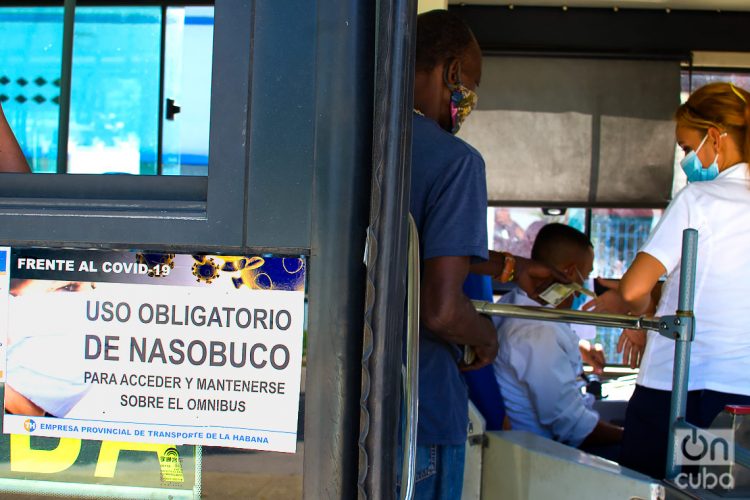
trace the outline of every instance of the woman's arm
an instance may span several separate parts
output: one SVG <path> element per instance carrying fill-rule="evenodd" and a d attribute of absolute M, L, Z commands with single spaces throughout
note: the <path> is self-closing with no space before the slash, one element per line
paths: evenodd
<path fill-rule="evenodd" d="M 16 139 L 8 123 L 0 104 L 0 172 L 30 173 L 30 168 Z"/>
<path fill-rule="evenodd" d="M 584 305 L 583 310 L 608 313 L 640 315 L 646 313 L 654 313 L 661 294 L 661 287 L 658 280 L 666 271 L 665 267 L 656 258 L 645 252 L 639 252 L 633 262 L 620 281 L 614 280 L 597 278 L 598 282 L 609 289 Z"/>
<path fill-rule="evenodd" d="M 619 293 L 624 301 L 628 306 L 631 314 L 642 314 L 648 312 L 652 303 L 652 293 L 659 280 L 666 272 L 664 265 L 654 257 L 647 253 L 643 252 L 639 252 L 631 265 L 620 281 L 618 289 Z"/>

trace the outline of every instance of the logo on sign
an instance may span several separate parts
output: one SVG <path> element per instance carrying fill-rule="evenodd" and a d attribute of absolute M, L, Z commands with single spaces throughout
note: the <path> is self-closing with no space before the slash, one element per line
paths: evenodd
<path fill-rule="evenodd" d="M 35 421 L 31 419 L 26 419 L 24 422 L 24 429 L 28 432 L 33 432 L 35 431 L 37 426 Z"/>
<path fill-rule="evenodd" d="M 6 250 L 0 250 L 0 274 L 5 274 L 6 272 L 7 252 Z"/>
<path fill-rule="evenodd" d="M 675 432 L 680 451 L 677 455 L 676 464 L 681 465 L 700 465 L 704 466 L 715 465 L 731 465 L 734 460 L 734 437 L 732 429 L 679 429 Z"/>
<path fill-rule="evenodd" d="M 675 461 L 677 465 L 685 465 L 698 466 L 698 472 L 682 472 L 675 477 L 675 482 L 679 488 L 712 489 L 719 488 L 726 490 L 734 489 L 735 484 L 734 477 L 730 472 L 722 472 L 723 469 L 710 469 L 706 466 L 719 466 L 728 467 L 734 463 L 734 432 L 730 429 L 678 429 L 675 436 L 678 448 Z"/>

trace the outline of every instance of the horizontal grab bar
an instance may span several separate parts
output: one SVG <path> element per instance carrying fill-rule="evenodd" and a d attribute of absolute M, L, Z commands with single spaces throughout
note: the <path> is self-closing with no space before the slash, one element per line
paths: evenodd
<path fill-rule="evenodd" d="M 634 316 L 563 309 L 556 309 L 547 307 L 521 306 L 506 304 L 499 304 L 482 301 L 472 301 L 478 312 L 484 314 L 527 319 L 594 325 L 599 326 L 632 329 L 645 329 L 658 331 L 663 328 L 662 321 L 659 317 Z"/>

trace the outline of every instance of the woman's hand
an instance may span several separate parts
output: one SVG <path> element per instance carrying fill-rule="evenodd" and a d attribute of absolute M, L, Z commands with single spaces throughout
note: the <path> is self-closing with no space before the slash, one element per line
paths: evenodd
<path fill-rule="evenodd" d="M 629 314 L 629 305 L 624 301 L 619 292 L 618 287 L 618 281 L 609 279 L 597 278 L 597 282 L 609 289 L 583 305 L 582 309 L 586 311 L 617 314 Z"/>
<path fill-rule="evenodd" d="M 647 339 L 646 331 L 642 330 L 624 329 L 619 338 L 617 346 L 617 352 L 623 354 L 623 364 L 628 365 L 632 368 L 639 367 L 644 353 Z"/>

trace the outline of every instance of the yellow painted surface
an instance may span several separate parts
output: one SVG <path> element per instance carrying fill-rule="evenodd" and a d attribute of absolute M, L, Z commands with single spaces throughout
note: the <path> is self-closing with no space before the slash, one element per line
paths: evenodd
<path fill-rule="evenodd" d="M 31 448 L 31 437 L 27 435 L 10 435 L 10 458 L 11 470 L 15 472 L 28 472 L 48 474 L 52 474 L 66 470 L 74 464 L 80 452 L 81 439 L 61 438 L 58 447 L 52 450 L 36 450 Z"/>
<path fill-rule="evenodd" d="M 432 10 L 439 9 L 447 9 L 448 5 L 448 0 L 418 0 L 418 12 L 420 13 Z"/>

